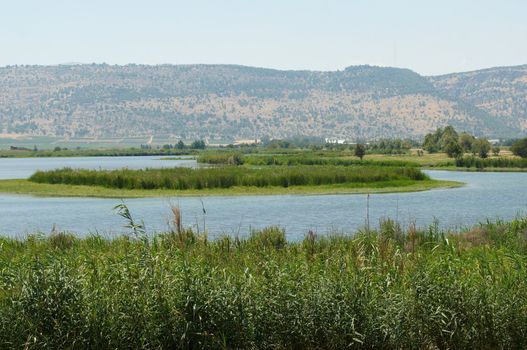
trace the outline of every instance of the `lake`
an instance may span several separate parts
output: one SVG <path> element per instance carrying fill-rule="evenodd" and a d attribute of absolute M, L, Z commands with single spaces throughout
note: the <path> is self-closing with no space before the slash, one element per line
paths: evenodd
<path fill-rule="evenodd" d="M 288 239 L 294 240 L 301 239 L 309 229 L 321 234 L 337 231 L 351 233 L 365 225 L 367 200 L 365 195 L 317 195 L 285 196 L 276 195 L 272 196 L 229 196 L 131 199 L 125 200 L 136 220 L 143 219 L 150 233 L 166 230 L 170 219 L 170 205 L 180 205 L 184 224 L 202 230 L 206 227 L 211 237 L 222 234 L 246 236 L 254 228 L 276 225 L 286 228 Z M 419 226 L 429 225 L 438 219 L 440 225 L 447 228 L 465 227 L 490 219 L 510 219 L 525 213 L 527 206 L 527 173 L 486 173 L 435 171 L 426 171 L 430 176 L 437 179 L 460 181 L 466 183 L 464 187 L 411 193 L 375 194 L 370 196 L 370 221 L 372 226 L 376 226 L 381 218 L 391 217 L 405 225 L 414 222 Z M 80 235 L 98 232 L 105 235 L 121 234 L 126 230 L 121 227 L 126 223 L 111 209 L 121 201 L 117 199 L 78 198 L 49 198 L 0 194 L 0 235 L 21 236 L 39 231 L 49 233 L 54 225 L 60 230 L 72 231 Z M 88 158 L 76 158 L 0 159 L 0 177 L 15 176 L 19 178 L 29 176 L 35 169 L 51 169 L 65 166 L 110 169 L 122 167 L 135 168 L 167 166 L 196 166 L 195 160 L 159 160 L 160 157 L 92 157 Z M 5 169 L 7 163 L 11 168 Z"/>
<path fill-rule="evenodd" d="M 125 167 L 131 169 L 156 168 L 180 166 L 185 167 L 195 167 L 197 164 L 192 156 L 177 156 L 178 160 L 161 160 L 162 156 L 131 156 L 113 157 L 109 156 L 107 157 L 53 157 L 31 158 L 0 158 L 0 179 L 21 179 L 30 177 L 36 170 L 49 170 L 67 167 L 89 169 L 100 169 L 111 170 Z"/>

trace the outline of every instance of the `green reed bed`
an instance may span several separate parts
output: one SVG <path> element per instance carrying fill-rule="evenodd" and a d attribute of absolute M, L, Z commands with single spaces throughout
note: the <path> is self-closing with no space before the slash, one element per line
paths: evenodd
<path fill-rule="evenodd" d="M 240 165 L 244 164 L 244 156 L 240 153 L 232 153 L 219 152 L 215 153 L 206 153 L 200 154 L 196 161 L 199 163 L 211 164 L 218 165 Z"/>
<path fill-rule="evenodd" d="M 370 183 L 383 182 L 388 185 L 390 181 L 396 182 L 402 180 L 420 181 L 430 179 L 417 168 L 375 167 L 367 167 L 363 166 L 347 167 L 330 166 L 322 167 L 313 166 L 285 167 L 268 167 L 256 169 L 243 167 L 227 166 L 228 167 L 193 169 L 183 168 L 161 169 L 131 170 L 124 169 L 107 171 L 97 170 L 78 170 L 67 168 L 49 171 L 39 171 L 30 177 L 30 181 L 38 183 L 98 186 L 110 188 L 129 189 L 167 189 L 180 190 L 226 188 L 237 186 L 269 187 L 312 186 L 353 183 Z"/>
<path fill-rule="evenodd" d="M 212 153 L 210 154 L 202 154 L 197 159 L 198 163 L 239 165 L 245 164 L 259 166 L 283 165 L 290 166 L 308 165 L 333 166 L 384 166 L 407 167 L 418 167 L 419 163 L 401 160 L 366 160 L 343 158 L 336 155 L 328 156 L 324 154 L 284 155 L 244 155 L 237 153 Z"/>
<path fill-rule="evenodd" d="M 333 157 L 325 158 L 313 155 L 315 156 L 245 156 L 243 157 L 245 164 L 258 165 L 286 165 L 290 166 L 295 165 L 347 166 L 384 166 L 407 167 L 418 167 L 420 164 L 411 161 L 395 160 L 365 160 Z"/>
<path fill-rule="evenodd" d="M 139 225 L 127 236 L 111 239 L 94 236 L 80 238 L 64 233 L 31 236 L 18 240 L 0 237 L 0 348 L 52 349 L 63 348 L 145 348 L 149 349 L 178 348 L 340 349 L 344 348 L 397 349 L 526 348 L 527 341 L 527 219 L 520 219 L 507 223 L 488 223 L 460 233 L 443 232 L 435 225 L 425 229 L 409 228 L 405 230 L 391 220 L 383 222 L 377 230 L 359 232 L 352 236 L 337 235 L 322 237 L 310 232 L 300 242 L 288 242 L 284 230 L 274 227 L 252 232 L 246 239 L 226 237 L 211 240 L 177 224 L 172 232 L 148 237 Z"/>
<path fill-rule="evenodd" d="M 519 158 L 507 158 L 503 157 L 491 158 L 486 158 L 484 159 L 470 156 L 456 159 L 454 164 L 458 167 L 475 168 L 479 169 L 490 168 L 514 168 L 523 169 L 527 168 L 527 159 Z"/>

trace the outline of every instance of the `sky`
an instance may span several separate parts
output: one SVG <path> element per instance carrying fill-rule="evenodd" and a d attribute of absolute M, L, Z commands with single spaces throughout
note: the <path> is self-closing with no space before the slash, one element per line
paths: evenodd
<path fill-rule="evenodd" d="M 527 64 L 527 1 L 523 0 L 419 0 L 347 0 L 288 0 L 172 0 L 15 0 L 4 0 L 0 5 L 0 65 L 83 63 L 137 64 L 194 64 L 198 63 L 235 64 L 282 69 L 339 70 L 351 65 L 365 64 L 408 68 L 424 75 L 434 75 L 499 66 Z"/>

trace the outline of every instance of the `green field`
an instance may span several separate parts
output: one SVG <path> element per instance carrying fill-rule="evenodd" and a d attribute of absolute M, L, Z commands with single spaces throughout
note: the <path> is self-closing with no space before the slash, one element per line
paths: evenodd
<path fill-rule="evenodd" d="M 288 242 L 284 231 L 274 227 L 252 232 L 248 239 L 225 237 L 212 241 L 181 226 L 175 209 L 173 232 L 149 237 L 137 223 L 128 223 L 134 228 L 127 236 L 110 240 L 97 236 L 78 238 L 66 233 L 55 233 L 50 236 L 35 235 L 19 240 L 0 237 L 0 348 L 144 348 L 148 349 L 171 348 L 195 349 L 202 348 L 325 349 L 359 348 L 384 349 L 464 349 L 526 348 L 527 342 L 527 219 L 520 219 L 507 223 L 485 224 L 460 232 L 444 232 L 435 225 L 422 229 L 411 226 L 405 230 L 391 220 L 383 221 L 378 230 L 357 232 L 353 235 L 318 236 L 310 231 L 301 242 Z"/>

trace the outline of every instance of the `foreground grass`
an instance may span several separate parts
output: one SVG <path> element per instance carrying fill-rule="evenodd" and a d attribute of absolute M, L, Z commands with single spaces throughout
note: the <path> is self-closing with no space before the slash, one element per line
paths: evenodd
<path fill-rule="evenodd" d="M 22 240 L 0 238 L 0 348 L 51 348 L 184 348 L 339 349 L 345 348 L 396 349 L 526 348 L 527 341 L 527 218 L 506 223 L 488 223 L 460 233 L 442 232 L 435 225 L 422 230 L 411 226 L 406 231 L 392 221 L 384 221 L 376 231 L 360 232 L 353 236 L 337 236 L 321 237 L 309 232 L 302 242 L 287 242 L 284 230 L 273 227 L 254 232 L 246 239 L 224 237 L 213 241 L 177 225 L 173 232 L 148 238 L 139 227 L 129 236 L 111 240 L 96 236 L 80 239 L 68 234 L 58 233 L 48 236 L 30 236 Z"/>
<path fill-rule="evenodd" d="M 141 189 L 119 189 L 95 186 L 37 183 L 22 179 L 15 180 L 0 180 L 0 193 L 17 194 L 52 197 L 88 197 L 111 198 L 133 198 L 156 197 L 195 196 L 228 196 L 251 195 L 295 195 L 340 194 L 378 193 L 409 192 L 422 191 L 440 188 L 449 188 L 462 186 L 462 183 L 452 181 L 432 180 L 400 180 L 370 183 L 355 183 L 313 186 L 302 186 L 280 187 L 272 186 L 266 187 L 244 186 L 236 186 L 228 188 L 203 189 L 199 190 L 180 190 L 158 189 L 147 190 Z"/>

